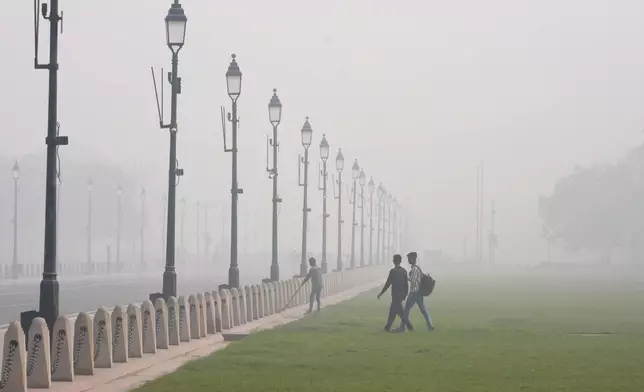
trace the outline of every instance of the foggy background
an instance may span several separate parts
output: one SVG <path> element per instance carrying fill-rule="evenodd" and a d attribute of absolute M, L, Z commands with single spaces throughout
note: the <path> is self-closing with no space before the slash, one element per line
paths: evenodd
<path fill-rule="evenodd" d="M 178 60 L 183 93 L 179 96 L 178 160 L 185 172 L 177 191 L 178 200 L 186 198 L 186 250 L 195 252 L 196 201 L 209 205 L 210 256 L 223 268 L 228 266 L 231 155 L 223 152 L 219 106 L 230 108 L 224 75 L 234 51 L 244 76 L 239 101 L 239 183 L 245 194 L 240 195 L 240 268 L 245 269 L 244 252 L 270 252 L 271 185 L 266 172 L 265 136 L 271 132 L 267 108 L 274 86 L 284 106 L 279 133 L 280 251 L 300 251 L 302 191 L 297 185 L 296 157 L 301 151 L 300 130 L 306 116 L 310 116 L 312 128 L 309 204 L 309 251 L 319 255 L 321 240 L 321 192 L 315 191 L 321 134 L 325 133 L 331 146 L 330 172 L 339 147 L 345 155 L 345 181 L 355 157 L 377 184 L 383 182 L 407 211 L 404 251 L 435 249 L 461 257 L 466 236 L 469 257 L 473 257 L 476 217 L 476 170 L 481 161 L 485 165 L 484 239 L 489 232 L 489 210 L 493 199 L 497 208 L 498 263 L 534 264 L 547 258 L 538 206 L 539 196 L 551 196 L 556 182 L 579 167 L 613 163 L 642 141 L 644 96 L 643 5 L 642 1 L 515 1 L 509 0 L 401 1 L 365 0 L 312 2 L 291 0 L 222 2 L 183 0 L 188 20 L 186 42 Z M 94 260 L 104 260 L 105 246 L 116 243 L 116 187 L 122 182 L 124 223 L 122 259 L 138 256 L 141 187 L 146 187 L 148 225 L 145 233 L 148 262 L 157 257 L 161 271 L 164 197 L 167 190 L 168 131 L 159 129 L 149 66 L 170 68 L 170 53 L 165 43 L 164 18 L 172 1 L 112 1 L 61 0 L 65 29 L 60 41 L 59 114 L 62 135 L 70 136 L 70 145 L 60 148 L 62 179 L 58 260 L 85 259 L 87 199 L 86 182 L 91 174 L 94 184 Z M 12 164 L 20 160 L 20 261 L 41 262 L 44 231 L 44 164 L 48 73 L 33 70 L 33 3 L 28 0 L 5 2 L 0 19 L 1 86 L 0 105 L 4 139 L 0 146 L 0 196 L 0 263 L 11 262 L 13 198 Z M 336 201 L 329 197 L 328 250 L 336 250 Z M 350 247 L 350 205 L 344 204 L 344 251 Z M 48 46 L 47 24 L 41 23 L 41 61 L 45 63 Z M 555 249 L 553 259 L 573 260 L 591 257 Z M 182 208 L 177 202 L 177 237 Z M 257 268 L 269 269 L 270 255 Z M 166 106 L 169 110 L 169 86 L 165 84 Z M 214 257 L 218 245 L 224 254 Z"/>

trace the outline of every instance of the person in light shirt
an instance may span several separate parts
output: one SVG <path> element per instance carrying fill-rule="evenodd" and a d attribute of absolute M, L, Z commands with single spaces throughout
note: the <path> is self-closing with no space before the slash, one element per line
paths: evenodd
<path fill-rule="evenodd" d="M 404 312 L 407 319 L 409 319 L 411 308 L 415 305 L 417 305 L 425 319 L 428 330 L 432 331 L 434 328 L 432 320 L 424 302 L 424 297 L 420 290 L 421 284 L 421 280 L 423 276 L 423 272 L 417 264 L 417 252 L 411 252 L 406 256 L 411 267 L 409 273 L 409 294 L 405 303 Z M 399 329 L 404 332 L 405 329 L 405 323 L 401 323 Z"/>

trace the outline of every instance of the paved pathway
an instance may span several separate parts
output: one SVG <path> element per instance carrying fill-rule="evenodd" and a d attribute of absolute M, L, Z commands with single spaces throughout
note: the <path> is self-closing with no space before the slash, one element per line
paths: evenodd
<path fill-rule="evenodd" d="M 174 371 L 187 362 L 213 353 L 226 347 L 232 342 L 224 342 L 221 334 L 215 334 L 199 340 L 194 340 L 189 343 L 183 343 L 179 346 L 172 346 L 167 350 L 161 350 L 153 355 L 145 355 L 140 359 L 132 359 L 126 364 L 114 364 L 112 369 L 95 369 L 95 376 L 76 376 L 74 383 L 54 383 L 48 391 L 57 392 L 124 392 L 129 391 L 149 381 Z M 300 319 L 308 306 L 300 306 L 226 331 L 226 333 L 249 333 L 272 328 Z M 323 308 L 344 301 L 381 285 L 379 280 L 323 299 Z"/>

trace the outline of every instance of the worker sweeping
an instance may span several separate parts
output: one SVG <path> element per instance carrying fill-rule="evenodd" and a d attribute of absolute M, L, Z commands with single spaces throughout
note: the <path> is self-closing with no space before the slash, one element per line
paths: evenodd
<path fill-rule="evenodd" d="M 309 271 L 302 284 L 303 287 L 310 279 L 311 283 L 310 306 L 307 313 L 311 313 L 313 309 L 314 299 L 317 303 L 317 311 L 320 312 L 321 302 L 321 295 L 323 287 L 323 279 L 322 271 L 316 264 L 316 260 L 313 256 L 309 260 L 310 267 Z"/>

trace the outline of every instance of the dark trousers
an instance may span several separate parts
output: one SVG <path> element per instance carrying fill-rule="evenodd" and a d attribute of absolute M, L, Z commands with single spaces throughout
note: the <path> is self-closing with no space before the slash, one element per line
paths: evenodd
<path fill-rule="evenodd" d="M 321 302 L 320 297 L 321 299 L 321 289 L 317 290 L 312 290 L 310 296 L 310 303 L 309 312 L 313 311 L 314 301 L 318 302 L 317 303 L 317 308 L 318 312 L 320 310 Z"/>
<path fill-rule="evenodd" d="M 385 328 L 388 332 L 392 326 L 396 316 L 400 317 L 403 324 L 406 325 L 409 330 L 413 330 L 413 326 L 409 321 L 403 309 L 402 303 L 403 299 L 392 298 L 392 301 L 390 305 L 388 319 Z"/>

